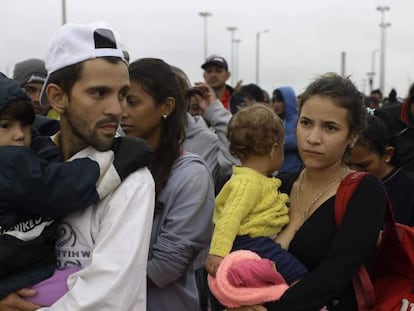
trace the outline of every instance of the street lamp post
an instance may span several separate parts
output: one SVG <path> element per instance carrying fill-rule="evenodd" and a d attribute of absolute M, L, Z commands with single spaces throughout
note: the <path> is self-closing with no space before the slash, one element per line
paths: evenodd
<path fill-rule="evenodd" d="M 231 42 L 231 80 L 233 86 L 234 84 L 234 74 L 233 76 L 234 70 L 234 34 L 235 32 L 238 28 L 234 26 L 230 26 L 226 28 L 228 29 L 226 30 L 230 31 L 231 37 L 230 44 Z"/>
<path fill-rule="evenodd" d="M 212 15 L 210 12 L 204 11 L 206 12 L 199 12 L 198 14 L 202 17 L 204 18 L 204 59 L 207 59 L 208 52 L 207 37 L 207 18 Z"/>
<path fill-rule="evenodd" d="M 237 83 L 238 79 L 239 59 L 239 51 L 238 46 L 241 41 L 241 39 L 234 39 L 233 42 L 235 45 L 235 60 L 234 58 L 235 63 L 234 70 L 234 79 Z"/>
<path fill-rule="evenodd" d="M 347 52 L 343 51 L 341 53 L 341 75 L 344 79 L 346 76 L 346 53 Z"/>
<path fill-rule="evenodd" d="M 260 31 L 256 33 L 256 81 L 255 79 L 257 86 L 259 83 L 259 71 L 260 61 L 259 63 L 260 55 L 260 36 L 261 34 L 269 32 L 269 30 L 265 29 L 267 30 Z"/>
<path fill-rule="evenodd" d="M 386 38 L 386 28 L 390 26 L 391 26 L 391 24 L 385 22 L 385 12 L 390 10 L 391 9 L 387 6 L 380 6 L 376 9 L 381 12 L 381 22 L 379 26 L 380 26 L 381 30 L 381 36 L 380 57 L 380 89 L 383 94 L 384 94 L 385 89 L 385 60 Z"/>
<path fill-rule="evenodd" d="M 66 24 L 66 0 L 62 0 L 62 25 Z"/>
<path fill-rule="evenodd" d="M 369 91 L 372 92 L 373 88 L 373 83 L 376 72 L 375 71 L 375 58 L 376 54 L 379 50 L 378 49 L 374 49 L 372 52 L 371 57 L 371 71 L 367 73 L 369 85 Z"/>

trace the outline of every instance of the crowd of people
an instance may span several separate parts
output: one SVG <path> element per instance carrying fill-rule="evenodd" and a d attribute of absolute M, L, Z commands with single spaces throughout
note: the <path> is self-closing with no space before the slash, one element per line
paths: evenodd
<path fill-rule="evenodd" d="M 227 84 L 231 74 L 226 59 L 218 55 L 210 55 L 201 66 L 204 82 L 192 83 L 178 66 L 153 57 L 131 60 L 119 34 L 105 24 L 64 24 L 51 38 L 44 60 L 31 58 L 15 64 L 12 78 L 0 73 L 0 256 L 0 311 L 63 310 L 190 310 L 210 311 L 233 310 L 358 310 L 352 279 L 361 265 L 370 266 L 383 225 L 388 196 L 397 222 L 414 226 L 414 84 L 405 100 L 399 100 L 394 89 L 385 100 L 378 89 L 365 97 L 349 78 L 331 72 L 316 77 L 300 95 L 288 86 L 277 87 L 269 94 L 258 85 L 239 83 L 233 87 Z M 334 207 L 337 190 L 342 180 L 354 171 L 367 171 L 351 198 L 340 226 L 335 223 Z M 267 293 L 249 305 L 237 300 L 235 293 L 244 287 Z M 223 264 L 229 256 L 240 251 L 251 251 L 266 262 L 249 258 L 224 269 Z M 224 273 L 231 290 L 217 289 L 217 281 Z M 266 295 L 281 284 L 284 290 L 276 295 Z"/>

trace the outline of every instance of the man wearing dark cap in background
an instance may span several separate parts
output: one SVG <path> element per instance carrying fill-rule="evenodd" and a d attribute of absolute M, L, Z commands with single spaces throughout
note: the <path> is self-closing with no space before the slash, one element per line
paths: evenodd
<path fill-rule="evenodd" d="M 231 96 L 233 92 L 233 88 L 225 83 L 230 78 L 230 73 L 228 70 L 228 66 L 227 62 L 223 57 L 216 55 L 211 55 L 201 67 L 204 71 L 203 78 L 204 76 L 205 81 L 214 91 L 217 97 L 221 102 L 226 109 L 229 110 L 229 101 Z"/>
<path fill-rule="evenodd" d="M 32 101 L 34 109 L 36 114 L 42 115 L 54 119 L 59 119 L 59 114 L 55 110 L 51 108 L 49 104 L 41 105 L 39 99 L 41 90 L 46 78 L 47 74 L 44 61 L 40 59 L 32 58 L 33 59 L 28 59 L 18 63 L 15 65 L 13 73 L 13 79 L 17 81 L 23 89 L 25 89 Z"/>

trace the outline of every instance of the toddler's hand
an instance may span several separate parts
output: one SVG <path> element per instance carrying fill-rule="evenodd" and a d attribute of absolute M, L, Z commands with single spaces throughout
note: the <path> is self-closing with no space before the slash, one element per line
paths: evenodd
<path fill-rule="evenodd" d="M 219 256 L 213 255 L 208 255 L 205 265 L 205 268 L 208 273 L 212 276 L 215 277 L 218 268 L 223 259 L 224 258 Z"/>
<path fill-rule="evenodd" d="M 0 300 L 0 310 L 3 311 L 32 311 L 42 307 L 26 301 L 21 297 L 29 297 L 34 295 L 37 293 L 34 289 L 24 288 L 15 293 L 12 293 Z"/>

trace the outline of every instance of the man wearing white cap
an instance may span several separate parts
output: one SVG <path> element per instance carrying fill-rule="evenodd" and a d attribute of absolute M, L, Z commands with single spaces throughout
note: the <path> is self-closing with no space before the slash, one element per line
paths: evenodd
<path fill-rule="evenodd" d="M 133 173 L 113 192 L 94 206 L 65 218 L 61 225 L 62 235 L 56 249 L 59 266 L 77 265 L 83 269 L 67 278 L 68 292 L 50 307 L 40 310 L 146 310 L 146 266 L 153 215 L 155 191 L 153 178 L 147 168 L 142 168 Z M 88 25 L 66 24 L 56 32 L 47 50 L 46 67 L 48 74 L 42 90 L 41 104 L 48 102 L 61 116 L 61 132 L 54 138 L 65 159 L 83 156 L 89 152 L 100 152 L 110 149 L 126 102 L 126 94 L 129 88 L 128 57 L 116 31 L 102 25 Z M 13 305 L 19 307 L 6 309 L 0 302 L 0 310 L 31 310 L 29 305 L 18 300 L 17 304 L 7 302 L 8 306 Z"/>

